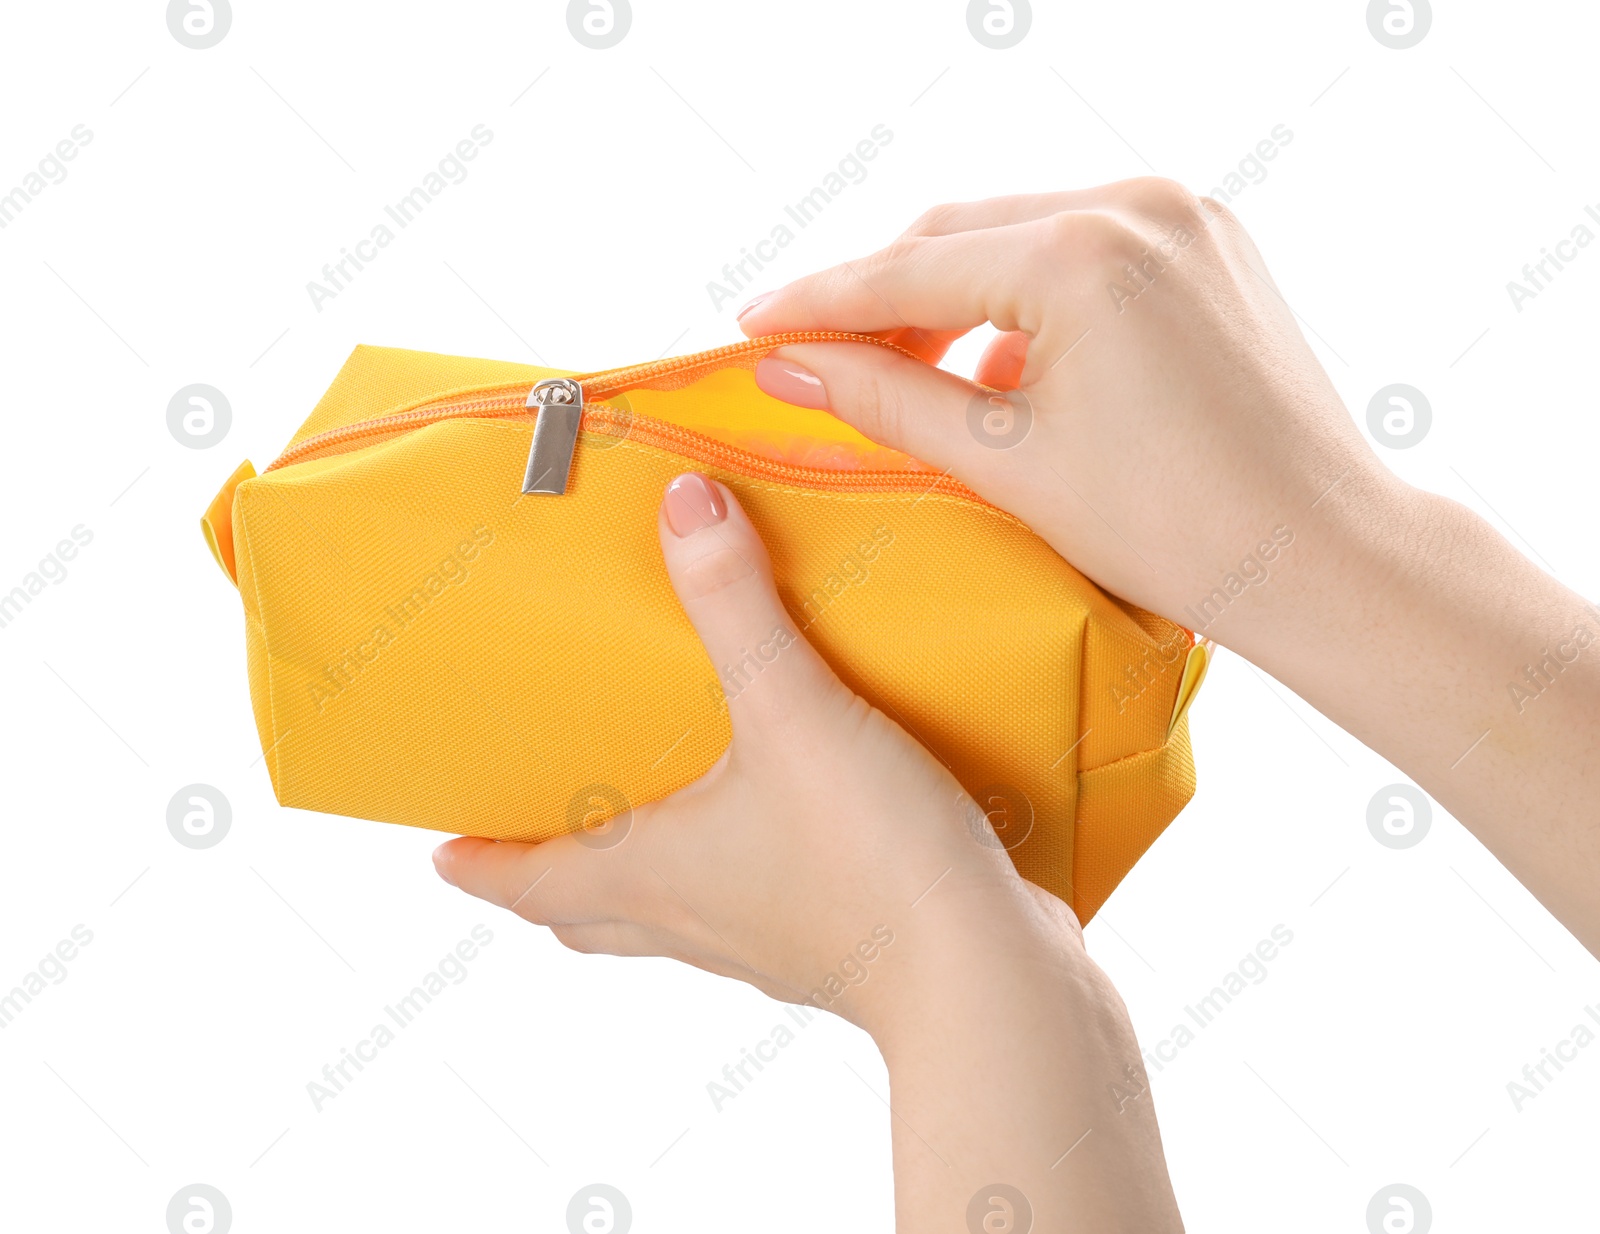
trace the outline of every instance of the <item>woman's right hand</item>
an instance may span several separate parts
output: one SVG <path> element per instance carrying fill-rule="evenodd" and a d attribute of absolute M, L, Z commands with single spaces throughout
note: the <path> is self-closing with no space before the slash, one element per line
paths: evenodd
<path fill-rule="evenodd" d="M 1213 638 L 1259 664 L 1415 779 L 1466 824 L 1597 956 L 1600 946 L 1600 611 L 1533 566 L 1470 509 L 1405 485 L 1378 462 L 1309 347 L 1250 239 L 1229 211 L 1164 180 L 1140 179 L 1089 190 L 937 207 L 881 252 L 795 281 L 746 307 L 740 325 L 752 336 L 808 328 L 883 333 L 932 362 L 961 334 L 987 321 L 1001 330 L 972 380 L 867 344 L 813 344 L 780 349 L 758 366 L 757 381 L 775 397 L 831 411 L 873 438 L 943 469 L 1022 520 L 1105 589 Z"/>
<path fill-rule="evenodd" d="M 873 438 L 950 472 L 983 496 L 1023 518 L 1070 562 L 1107 589 L 1193 629 L 1226 614 L 1208 634 L 1249 654 L 1263 590 L 1208 602 L 1230 572 L 1267 570 L 1290 538 L 1341 539 L 1405 495 L 1358 433 L 1244 230 L 1226 209 L 1167 181 L 1144 178 L 1095 189 L 938 207 L 880 252 L 795 281 L 748 307 L 739 324 L 751 335 L 817 328 L 886 333 L 931 361 L 958 335 L 987 321 L 1001 330 L 975 376 L 992 389 L 1020 392 L 1005 402 L 971 381 L 887 350 L 848 343 L 785 347 L 761 364 L 756 379 L 776 398 L 826 408 Z"/>

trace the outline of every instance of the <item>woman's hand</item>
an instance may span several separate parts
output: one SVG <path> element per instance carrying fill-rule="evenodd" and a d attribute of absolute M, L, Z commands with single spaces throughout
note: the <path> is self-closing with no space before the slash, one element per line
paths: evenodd
<path fill-rule="evenodd" d="M 1167 181 L 1144 179 L 1088 190 L 939 207 L 882 252 L 797 281 L 746 306 L 740 325 L 753 336 L 802 328 L 883 332 L 933 362 L 958 335 L 987 320 L 1003 332 L 983 357 L 976 380 L 1012 395 L 1014 406 L 966 379 L 873 346 L 826 344 L 785 348 L 762 362 L 756 380 L 775 397 L 832 411 L 876 440 L 942 468 L 1026 522 L 1101 586 L 1246 655 L 1406 771 L 1453 812 L 1598 956 L 1600 939 L 1600 611 L 1534 567 L 1471 510 L 1403 484 L 1380 463 L 1353 423 L 1249 239 L 1230 212 Z"/>
<path fill-rule="evenodd" d="M 910 953 L 919 923 L 957 901 L 973 914 L 1015 919 L 1038 909 L 1001 847 L 978 842 L 986 821 L 950 773 L 904 731 L 845 687 L 796 629 L 776 594 L 764 545 L 727 489 L 691 472 L 672 483 L 658 519 L 663 555 L 679 597 L 715 665 L 759 664 L 745 687 L 726 700 L 733 736 L 728 750 L 705 777 L 666 800 L 638 806 L 608 829 L 530 846 L 464 838 L 445 843 L 435 854 L 440 874 L 458 886 L 551 927 L 562 943 L 581 951 L 668 956 L 751 983 L 776 998 L 805 1002 L 844 966 L 851 978 L 833 1010 L 870 1027 L 876 995 L 908 964 L 877 960 L 877 952 Z M 913 910 L 911 906 L 943 874 L 939 889 Z"/>
<path fill-rule="evenodd" d="M 947 771 L 911 737 L 845 687 L 794 627 L 775 593 L 766 551 L 728 489 L 690 473 L 671 484 L 658 523 L 668 574 L 714 664 L 735 664 L 757 647 L 765 664 L 728 703 L 733 736 L 726 754 L 700 781 L 603 829 L 531 846 L 460 837 L 436 850 L 435 864 L 446 881 L 542 925 L 577 951 L 666 956 L 748 982 L 774 997 L 836 1011 L 870 1031 L 887 1057 L 893 1088 L 897 1202 L 902 1231 L 962 1228 L 976 1191 L 1002 1181 L 1028 1195 L 1038 1229 L 1169 1229 L 1177 1220 L 1148 1097 L 1121 1111 L 1113 1092 L 1143 1091 L 1139 1051 L 1120 999 L 1086 955 L 1072 910 L 1019 877 L 982 812 Z M 1098 1130 L 1057 1169 L 1050 1168 L 1089 1126 Z"/>
<path fill-rule="evenodd" d="M 776 397 L 828 409 L 872 438 L 949 471 L 983 496 L 1022 518 L 1074 565 L 1108 590 L 1186 625 L 1214 634 L 1248 653 L 1264 592 L 1206 604 L 1225 576 L 1265 549 L 1275 557 L 1289 537 L 1341 535 L 1396 503 L 1399 489 L 1355 428 L 1246 233 L 1228 211 L 1167 181 L 1146 178 L 1085 191 L 1009 198 L 935 208 L 878 253 L 796 281 L 752 303 L 739 322 L 749 335 L 818 328 L 884 333 L 933 362 L 957 336 L 987 321 L 1002 331 L 983 357 L 975 380 L 1014 395 L 1004 402 L 972 381 L 883 349 L 843 343 L 787 347 L 761 363 L 756 380 Z"/>

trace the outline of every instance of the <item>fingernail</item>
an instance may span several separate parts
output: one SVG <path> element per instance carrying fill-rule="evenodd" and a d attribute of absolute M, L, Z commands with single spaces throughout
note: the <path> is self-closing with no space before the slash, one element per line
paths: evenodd
<path fill-rule="evenodd" d="M 453 883 L 448 874 L 448 864 L 444 858 L 445 850 L 448 846 L 448 842 L 433 849 L 432 858 L 437 873 L 446 881 Z"/>
<path fill-rule="evenodd" d="M 771 396 L 792 404 L 813 409 L 829 410 L 827 395 L 821 379 L 809 370 L 793 362 L 768 355 L 758 362 L 755 371 L 757 386 Z"/>
<path fill-rule="evenodd" d="M 666 518 L 670 528 L 677 537 L 683 538 L 703 528 L 721 523 L 727 517 L 727 509 L 717 489 L 704 475 L 691 472 L 678 476 L 668 486 L 664 502 Z"/>
<path fill-rule="evenodd" d="M 753 310 L 770 297 L 772 293 L 768 292 L 757 296 L 749 301 L 739 309 L 736 315 L 736 320 L 741 320 L 745 315 Z"/>

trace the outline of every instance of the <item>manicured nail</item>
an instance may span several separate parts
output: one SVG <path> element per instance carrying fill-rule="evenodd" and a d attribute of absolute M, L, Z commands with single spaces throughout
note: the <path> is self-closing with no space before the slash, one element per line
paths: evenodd
<path fill-rule="evenodd" d="M 768 292 L 757 296 L 749 301 L 739 309 L 736 315 L 736 320 L 742 320 L 743 317 L 757 307 L 764 301 L 769 298 L 772 293 Z"/>
<path fill-rule="evenodd" d="M 676 536 L 683 538 L 703 528 L 721 523 L 727 517 L 727 509 L 717 489 L 705 476 L 693 472 L 679 475 L 667 487 L 664 505 L 668 525 Z"/>
<path fill-rule="evenodd" d="M 755 371 L 756 384 L 766 393 L 785 402 L 804 407 L 825 410 L 829 409 L 827 394 L 821 379 L 807 369 L 790 361 L 768 355 L 758 362 Z"/>

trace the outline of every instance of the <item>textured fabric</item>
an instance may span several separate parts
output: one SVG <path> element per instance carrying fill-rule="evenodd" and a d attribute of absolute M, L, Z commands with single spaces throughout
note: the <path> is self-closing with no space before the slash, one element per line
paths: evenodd
<path fill-rule="evenodd" d="M 847 683 L 913 734 L 991 811 L 1021 873 L 1072 903 L 1086 921 L 1194 791 L 1186 722 L 1177 707 L 1191 635 L 1101 593 L 1016 519 L 947 485 L 829 418 L 759 396 L 744 364 L 612 401 L 638 415 L 635 431 L 583 432 L 564 496 L 521 495 L 533 419 L 517 411 L 448 419 L 258 475 L 241 466 L 203 519 L 211 548 L 242 594 L 252 705 L 276 796 L 285 805 L 501 839 L 540 840 L 576 829 L 598 784 L 635 804 L 661 798 L 704 774 L 729 741 L 728 701 L 713 667 L 671 591 L 656 538 L 656 510 L 667 481 L 688 467 L 706 471 L 734 490 L 768 546 L 785 608 Z M 527 366 L 374 348 L 358 348 L 295 441 L 396 412 L 450 393 L 553 375 Z M 821 416 L 829 458 L 873 459 L 873 484 L 740 467 L 731 451 L 664 450 L 642 426 L 656 420 L 691 425 L 719 442 L 804 441 Z"/>

